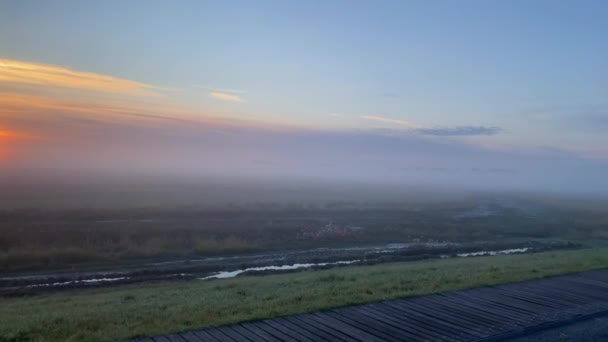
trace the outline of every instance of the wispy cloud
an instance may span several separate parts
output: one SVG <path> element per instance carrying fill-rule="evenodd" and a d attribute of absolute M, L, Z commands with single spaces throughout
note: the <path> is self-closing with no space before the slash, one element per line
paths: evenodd
<path fill-rule="evenodd" d="M 397 125 L 404 127 L 410 132 L 423 135 L 436 136 L 477 136 L 484 135 L 488 136 L 497 134 L 503 131 L 500 127 L 473 126 L 445 127 L 429 127 L 417 124 L 410 121 L 379 116 L 367 115 L 362 115 L 362 119 Z"/>
<path fill-rule="evenodd" d="M 194 87 L 205 89 L 209 91 L 208 96 L 217 100 L 223 101 L 234 102 L 244 102 L 243 98 L 240 96 L 247 93 L 246 91 L 237 89 L 219 88 L 200 85 L 194 85 Z"/>
<path fill-rule="evenodd" d="M 223 101 L 236 102 L 243 102 L 242 98 L 238 95 L 229 93 L 216 91 L 209 92 L 209 96 L 215 99 Z"/>
<path fill-rule="evenodd" d="M 84 119 L 93 119 L 105 122 L 113 122 L 127 124 L 137 122 L 141 124 L 160 120 L 168 122 L 211 125 L 228 123 L 230 121 L 210 117 L 198 112 L 167 103 L 146 103 L 111 101 L 106 99 L 102 101 L 95 101 L 88 99 L 77 100 L 57 98 L 50 96 L 35 95 L 0 91 L 0 117 L 4 122 L 19 119 L 23 120 L 54 121 L 63 116 L 70 116 L 71 120 Z"/>
<path fill-rule="evenodd" d="M 378 116 L 370 115 L 362 115 L 361 118 L 367 120 L 376 121 L 386 123 L 394 124 L 402 126 L 409 128 L 417 128 L 422 127 L 409 121 Z"/>
<path fill-rule="evenodd" d="M 139 96 L 156 96 L 160 94 L 155 91 L 161 88 L 139 82 L 95 73 L 78 71 L 58 66 L 5 59 L 0 59 L 0 83 L 19 84 L 50 87 L 57 87 L 101 92 L 119 94 Z"/>
<path fill-rule="evenodd" d="M 489 136 L 498 134 L 504 130 L 498 127 L 472 126 L 460 126 L 462 127 L 444 128 L 420 128 L 416 129 L 416 132 L 424 135 L 443 136 Z"/>
<path fill-rule="evenodd" d="M 235 94 L 243 94 L 247 93 L 247 91 L 238 89 L 213 87 L 202 85 L 195 85 L 192 87 L 200 88 L 208 90 L 212 92 L 217 92 Z"/>

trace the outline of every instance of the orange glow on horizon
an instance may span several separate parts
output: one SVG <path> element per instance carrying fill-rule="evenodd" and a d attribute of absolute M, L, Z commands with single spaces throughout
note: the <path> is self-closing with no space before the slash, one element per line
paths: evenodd
<path fill-rule="evenodd" d="M 204 134 L 209 131 L 225 133 L 231 130 L 257 130 L 285 132 L 307 129 L 297 124 L 258 119 L 256 115 L 245 116 L 225 111 L 220 107 L 205 104 L 201 107 L 181 101 L 180 97 L 157 92 L 160 88 L 139 82 L 88 72 L 77 71 L 57 66 L 4 59 L 0 59 L 0 165 L 6 164 L 8 160 L 15 161 L 37 156 L 41 148 L 50 148 L 60 154 L 62 149 L 88 142 L 93 132 L 98 145 L 110 143 L 111 135 L 105 133 L 120 129 L 125 135 L 133 132 L 139 135 L 160 132 L 172 134 L 198 134 L 197 128 Z M 238 94 L 213 91 L 209 96 L 221 101 L 244 102 Z"/>
<path fill-rule="evenodd" d="M 10 145 L 17 140 L 22 140 L 27 139 L 27 140 L 36 138 L 36 136 L 31 134 L 10 129 L 0 127 L 0 163 L 4 162 L 9 158 L 11 154 Z"/>

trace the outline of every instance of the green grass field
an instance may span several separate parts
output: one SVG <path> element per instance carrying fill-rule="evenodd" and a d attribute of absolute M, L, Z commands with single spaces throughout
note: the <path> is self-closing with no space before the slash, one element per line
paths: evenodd
<path fill-rule="evenodd" d="M 242 321 L 259 319 L 355 304 L 525 280 L 608 267 L 608 248 L 548 252 L 535 254 L 393 263 L 371 266 L 352 266 L 328 270 L 264 276 L 254 276 L 212 281 L 168 282 L 144 285 L 115 287 L 103 289 L 80 290 L 29 297 L 0 299 L 0 341 L 112 341 L 168 333 Z"/>

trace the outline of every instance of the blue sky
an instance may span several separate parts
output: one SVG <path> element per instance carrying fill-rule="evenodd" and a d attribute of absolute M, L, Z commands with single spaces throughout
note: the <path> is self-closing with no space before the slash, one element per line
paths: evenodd
<path fill-rule="evenodd" d="M 1 1 L 0 6 L 0 58 L 110 76 L 155 87 L 170 103 L 187 109 L 191 115 L 295 127 L 303 129 L 345 131 L 405 130 L 449 143 L 472 144 L 480 148 L 527 155 L 560 153 L 593 160 L 608 158 L 608 66 L 608 2 L 602 1 L 192 1 Z M 34 95 L 42 90 L 5 81 L 0 88 Z M 102 95 L 82 94 L 85 98 L 105 99 Z M 5 125 L 11 126 L 11 117 L 5 116 Z M 45 93 L 55 85 L 46 85 Z"/>

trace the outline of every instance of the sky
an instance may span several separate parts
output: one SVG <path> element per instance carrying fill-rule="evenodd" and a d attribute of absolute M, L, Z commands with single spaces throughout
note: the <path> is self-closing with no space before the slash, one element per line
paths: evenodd
<path fill-rule="evenodd" d="M 608 165 L 608 4 L 604 1 L 110 1 L 57 1 L 1 0 L 0 5 L 0 165 L 5 169 L 133 170 L 196 174 L 287 176 L 405 182 L 511 184 L 518 186 L 608 192 L 608 183 L 602 173 Z"/>

